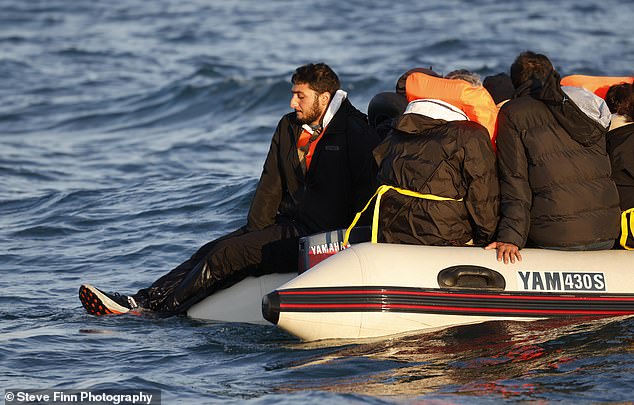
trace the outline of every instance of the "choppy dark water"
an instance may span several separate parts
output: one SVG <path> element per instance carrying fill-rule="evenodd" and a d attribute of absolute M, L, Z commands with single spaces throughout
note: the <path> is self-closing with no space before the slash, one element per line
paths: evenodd
<path fill-rule="evenodd" d="M 430 65 L 442 72 L 464 67 L 486 75 L 506 70 L 519 51 L 530 49 L 547 53 L 562 73 L 621 75 L 632 74 L 634 42 L 630 29 L 634 8 L 631 2 L 463 1 L 392 2 L 375 0 L 342 2 L 327 0 L 314 4 L 291 1 L 153 1 L 97 2 L 61 0 L 0 0 L 0 329 L 0 387 L 76 389 L 118 388 L 161 389 L 164 403 L 496 403 L 500 400 L 562 402 L 632 401 L 634 389 L 634 320 L 626 318 L 577 322 L 495 323 L 377 342 L 328 346 L 306 345 L 270 326 L 203 323 L 185 318 L 150 320 L 132 317 L 96 318 L 84 314 L 77 299 L 77 288 L 83 280 L 129 292 L 144 286 L 189 256 L 200 244 L 242 225 L 276 121 L 289 109 L 289 76 L 296 66 L 311 61 L 325 61 L 337 70 L 354 104 L 364 111 L 373 94 L 392 89 L 398 76 L 411 67 Z"/>

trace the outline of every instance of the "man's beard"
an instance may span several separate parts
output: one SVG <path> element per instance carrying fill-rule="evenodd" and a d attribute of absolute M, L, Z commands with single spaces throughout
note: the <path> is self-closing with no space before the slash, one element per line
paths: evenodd
<path fill-rule="evenodd" d="M 318 99 L 316 97 L 311 108 L 308 112 L 303 111 L 303 118 L 297 118 L 297 121 L 301 124 L 311 124 L 317 120 L 318 120 L 321 114 L 319 107 Z M 297 117 L 297 112 L 296 115 Z"/>

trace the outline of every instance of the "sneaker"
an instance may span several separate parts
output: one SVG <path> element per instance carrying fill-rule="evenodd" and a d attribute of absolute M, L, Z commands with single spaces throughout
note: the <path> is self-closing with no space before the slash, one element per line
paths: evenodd
<path fill-rule="evenodd" d="M 139 307 L 133 297 L 119 294 L 120 293 L 106 293 L 89 284 L 85 284 L 80 287 L 79 292 L 79 298 L 83 306 L 89 314 L 96 315 L 123 314 Z"/>

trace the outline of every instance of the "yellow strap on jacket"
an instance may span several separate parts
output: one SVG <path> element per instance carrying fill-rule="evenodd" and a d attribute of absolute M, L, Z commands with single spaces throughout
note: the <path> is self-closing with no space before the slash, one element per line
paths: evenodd
<path fill-rule="evenodd" d="M 372 223 L 371 238 L 371 243 L 377 243 L 378 239 L 378 220 L 381 196 L 389 190 L 393 190 L 403 195 L 418 198 L 439 201 L 463 201 L 463 198 L 457 199 L 438 196 L 431 194 L 425 194 L 389 185 L 381 185 L 370 199 L 362 210 L 356 214 L 351 224 L 347 229 L 344 238 L 344 246 L 347 246 L 351 230 L 353 229 L 361 216 L 371 204 L 372 200 L 376 198 Z"/>
<path fill-rule="evenodd" d="M 620 244 L 624 249 L 629 250 L 634 250 L 634 208 L 630 208 L 622 212 L 621 223 L 621 229 Z"/>

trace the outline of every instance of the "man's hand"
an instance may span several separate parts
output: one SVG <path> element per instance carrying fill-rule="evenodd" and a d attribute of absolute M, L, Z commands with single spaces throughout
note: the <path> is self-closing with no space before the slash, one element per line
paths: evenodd
<path fill-rule="evenodd" d="M 486 250 L 497 249 L 497 261 L 504 261 L 505 264 L 511 263 L 515 263 L 516 259 L 519 261 L 522 261 L 522 259 L 518 246 L 511 243 L 499 242 L 493 242 L 485 247 Z"/>

